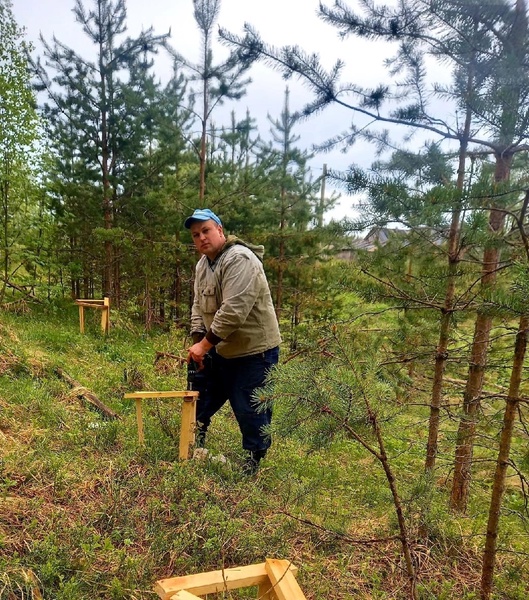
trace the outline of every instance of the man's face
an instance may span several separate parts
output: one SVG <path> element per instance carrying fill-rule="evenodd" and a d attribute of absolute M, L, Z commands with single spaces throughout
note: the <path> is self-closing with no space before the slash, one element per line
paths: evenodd
<path fill-rule="evenodd" d="M 223 228 L 211 219 L 206 221 L 197 221 L 191 225 L 190 229 L 193 241 L 197 249 L 200 253 L 206 255 L 211 261 L 215 258 L 224 244 L 226 240 L 223 232 Z"/>

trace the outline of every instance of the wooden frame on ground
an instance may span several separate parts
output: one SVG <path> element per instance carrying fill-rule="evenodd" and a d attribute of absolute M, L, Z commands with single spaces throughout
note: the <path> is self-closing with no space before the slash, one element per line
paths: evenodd
<path fill-rule="evenodd" d="M 290 561 L 277 559 L 266 559 L 266 562 L 252 565 L 159 580 L 155 585 L 155 591 L 162 600 L 196 600 L 207 594 L 223 593 L 235 589 L 257 586 L 258 590 L 257 598 L 261 600 L 306 600 L 304 595 L 296 579 L 297 568 Z"/>
<path fill-rule="evenodd" d="M 199 393 L 196 391 L 140 391 L 123 394 L 125 399 L 134 399 L 136 407 L 137 426 L 138 432 L 138 440 L 141 445 L 145 443 L 144 435 L 142 409 L 142 400 L 147 399 L 174 398 L 182 398 L 182 408 L 181 425 L 179 449 L 179 458 L 185 460 L 189 458 L 191 448 L 194 444 L 195 440 L 196 420 L 196 403 Z"/>
<path fill-rule="evenodd" d="M 102 311 L 101 316 L 101 329 L 104 334 L 108 334 L 110 326 L 110 298 L 104 297 L 102 300 L 98 299 L 76 299 L 75 302 L 79 307 L 80 333 L 84 334 L 85 326 L 84 308 L 94 308 Z"/>

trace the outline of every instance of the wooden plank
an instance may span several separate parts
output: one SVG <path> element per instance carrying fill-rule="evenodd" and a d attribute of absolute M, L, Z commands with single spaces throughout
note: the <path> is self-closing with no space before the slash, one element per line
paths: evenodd
<path fill-rule="evenodd" d="M 274 592 L 272 585 L 269 579 L 266 583 L 259 585 L 258 590 L 257 596 L 258 600 L 278 600 L 277 596 Z"/>
<path fill-rule="evenodd" d="M 131 398 L 139 398 L 143 399 L 156 398 L 190 398 L 190 400 L 196 399 L 200 393 L 196 391 L 139 391 L 135 392 L 125 393 L 123 397 L 126 399 Z"/>
<path fill-rule="evenodd" d="M 172 596 L 170 600 L 202 600 L 197 596 L 187 591 L 183 590 L 179 592 Z"/>
<path fill-rule="evenodd" d="M 301 589 L 294 575 L 290 569 L 290 562 L 285 560 L 273 559 L 266 559 L 265 569 L 273 586 L 274 592 L 277 596 L 279 600 L 307 600 Z"/>
<path fill-rule="evenodd" d="M 181 425 L 179 445 L 179 458 L 182 460 L 189 460 L 191 448 L 193 446 L 195 441 L 196 419 L 196 398 L 193 398 L 192 401 L 188 401 L 188 397 L 185 397 L 182 402 Z"/>
<path fill-rule="evenodd" d="M 101 313 L 101 329 L 104 335 L 108 334 L 109 330 L 109 321 L 108 310 L 106 307 L 102 307 L 104 308 Z"/>
<path fill-rule="evenodd" d="M 138 436 L 138 440 L 140 444 L 144 444 L 143 418 L 142 417 L 142 398 L 136 398 L 135 400 L 136 410 L 137 424 Z"/>
<path fill-rule="evenodd" d="M 85 321 L 84 316 L 84 307 L 83 305 L 79 305 L 79 313 L 80 329 L 80 333 L 83 334 L 84 334 Z"/>
<path fill-rule="evenodd" d="M 200 596 L 244 587 L 259 586 L 270 581 L 265 569 L 265 563 L 252 565 L 183 576 L 163 579 L 156 582 L 154 590 L 162 600 L 168 600 L 178 592 L 184 590 Z M 290 572 L 296 573 L 297 569 L 294 565 L 290 565 Z"/>
<path fill-rule="evenodd" d="M 92 308 L 98 310 L 106 310 L 106 307 L 103 305 L 98 305 L 90 303 L 82 302 L 76 302 L 77 305 L 83 307 Z"/>
<path fill-rule="evenodd" d="M 109 333 L 110 321 L 110 300 L 107 296 L 103 300 L 104 305 L 102 306 L 103 310 L 101 314 L 101 329 L 105 335 Z"/>
<path fill-rule="evenodd" d="M 104 304 L 104 299 L 75 299 L 75 303 L 77 304 L 81 304 L 82 303 L 86 305 L 99 305 L 103 306 Z"/>

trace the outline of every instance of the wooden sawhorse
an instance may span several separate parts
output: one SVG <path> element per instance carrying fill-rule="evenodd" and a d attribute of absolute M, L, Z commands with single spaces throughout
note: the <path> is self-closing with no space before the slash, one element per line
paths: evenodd
<path fill-rule="evenodd" d="M 182 409 L 181 426 L 179 448 L 179 458 L 185 460 L 189 458 L 191 448 L 194 444 L 195 440 L 196 418 L 196 403 L 199 393 L 196 391 L 140 391 L 124 394 L 124 399 L 135 399 L 138 435 L 139 444 L 145 444 L 143 427 L 142 404 L 142 399 L 159 398 L 182 398 Z"/>
<path fill-rule="evenodd" d="M 93 308 L 101 310 L 101 329 L 104 334 L 108 334 L 110 326 L 110 298 L 105 297 L 101 300 L 97 299 L 78 299 L 74 301 L 79 307 L 80 333 L 84 333 L 85 320 L 84 313 L 84 308 Z"/>
<path fill-rule="evenodd" d="M 296 580 L 297 569 L 290 561 L 275 559 L 266 559 L 266 562 L 252 565 L 159 580 L 155 585 L 155 591 L 162 600 L 199 600 L 203 596 L 208 594 L 223 593 L 229 590 L 247 587 L 258 586 L 258 598 L 262 600 L 307 600 Z"/>

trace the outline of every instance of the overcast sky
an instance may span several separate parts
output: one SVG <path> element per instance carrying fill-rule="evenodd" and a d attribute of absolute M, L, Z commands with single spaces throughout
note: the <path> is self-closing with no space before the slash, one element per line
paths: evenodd
<path fill-rule="evenodd" d="M 392 52 L 389 46 L 350 38 L 341 41 L 336 30 L 323 22 L 316 16 L 319 0 L 222 0 L 218 25 L 234 33 L 241 33 L 244 22 L 250 23 L 260 34 L 264 41 L 279 47 L 285 45 L 298 45 L 306 51 L 317 53 L 325 66 L 330 68 L 338 58 L 346 62 L 345 79 L 366 86 L 375 86 L 384 80 L 383 60 Z M 200 53 L 200 35 L 194 20 L 192 0 L 126 0 L 128 19 L 128 35 L 133 36 L 152 25 L 156 33 L 166 33 L 170 28 L 172 46 L 190 60 L 198 60 Z M 54 36 L 86 57 L 94 50 L 72 14 L 75 0 L 12 0 L 14 15 L 19 25 L 26 28 L 27 39 L 33 42 L 39 52 L 38 38 L 40 33 L 49 41 Z M 297 81 L 285 82 L 278 73 L 263 65 L 257 65 L 251 72 L 252 81 L 247 94 L 238 104 L 214 113 L 213 118 L 217 125 L 228 124 L 229 112 L 234 107 L 238 118 L 244 118 L 247 107 L 257 122 L 261 135 L 265 138 L 270 128 L 267 113 L 274 119 L 279 117 L 284 103 L 284 93 L 287 83 L 291 91 L 291 111 L 299 108 L 311 97 L 306 89 Z M 298 147 L 309 150 L 313 143 L 318 144 L 347 129 L 352 119 L 351 111 L 332 105 L 318 116 L 300 125 L 295 131 L 301 136 Z M 316 155 L 311 164 L 314 178 L 320 176 L 324 162 L 331 169 L 344 170 L 351 162 L 369 166 L 374 158 L 374 148 L 359 143 L 346 154 L 337 151 Z M 163 81 L 170 76 L 171 64 L 169 58 L 161 54 L 156 61 L 156 71 Z M 334 218 L 350 214 L 352 199 L 342 195 L 340 206 L 329 215 Z M 214 48 L 214 57 L 223 58 L 228 51 L 217 43 Z M 87 8 L 92 6 L 94 0 L 85 0 L 84 4 Z M 350 0 L 351 7 L 356 0 Z M 332 0 L 325 3 L 331 6 Z"/>

